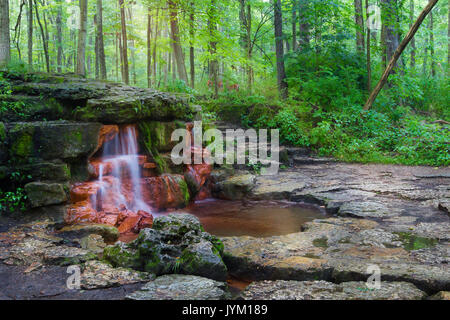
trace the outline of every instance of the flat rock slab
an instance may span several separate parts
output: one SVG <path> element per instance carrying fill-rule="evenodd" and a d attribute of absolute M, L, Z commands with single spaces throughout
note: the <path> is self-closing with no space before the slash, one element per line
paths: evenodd
<path fill-rule="evenodd" d="M 143 286 L 140 291 L 137 291 L 127 296 L 127 299 L 136 300 L 219 300 L 224 299 L 228 296 L 225 283 L 197 276 L 173 274 L 159 277 Z"/>
<path fill-rule="evenodd" d="M 154 279 L 154 275 L 148 273 L 135 271 L 130 269 L 122 268 L 114 268 L 108 264 L 97 261 L 89 261 L 85 263 L 81 277 L 81 287 L 84 289 L 94 289 L 105 288 L 148 281 Z"/>
<path fill-rule="evenodd" d="M 403 282 L 382 282 L 380 289 L 369 289 L 364 282 L 347 282 L 339 284 L 323 281 L 267 281 L 255 282 L 251 284 L 241 293 L 241 297 L 245 300 L 419 300 L 425 298 L 425 293 L 409 283 Z"/>

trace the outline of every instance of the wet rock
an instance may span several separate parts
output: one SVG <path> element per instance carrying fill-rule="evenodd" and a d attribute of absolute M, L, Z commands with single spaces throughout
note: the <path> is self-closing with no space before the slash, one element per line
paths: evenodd
<path fill-rule="evenodd" d="M 390 282 L 382 281 L 380 289 L 370 289 L 366 286 L 366 282 L 345 282 L 340 284 L 336 284 L 324 281 L 263 281 L 251 283 L 242 293 L 241 297 L 246 300 L 420 300 L 425 297 L 425 293 L 418 289 L 412 284 L 404 282 Z"/>
<path fill-rule="evenodd" d="M 440 210 L 450 215 L 450 199 L 440 200 L 438 206 Z"/>
<path fill-rule="evenodd" d="M 229 178 L 216 184 L 213 191 L 220 198 L 228 200 L 237 200 L 242 199 L 249 194 L 250 190 L 254 187 L 256 177 L 251 174 L 245 174 L 241 175 L 236 175 Z"/>
<path fill-rule="evenodd" d="M 254 199 L 261 200 L 268 200 L 273 199 L 278 200 L 285 199 L 289 199 L 290 196 L 294 191 L 303 189 L 307 184 L 302 180 L 297 177 L 293 178 L 288 174 L 280 173 L 274 178 L 265 176 L 261 176 L 257 178 L 256 186 L 252 191 L 250 197 Z"/>
<path fill-rule="evenodd" d="M 84 264 L 80 283 L 82 288 L 90 290 L 93 289 L 105 288 L 149 281 L 154 279 L 154 275 L 148 273 L 136 271 L 124 268 L 114 268 L 107 264 L 99 261 L 89 261 Z"/>
<path fill-rule="evenodd" d="M 376 201 L 353 201 L 344 204 L 339 208 L 338 214 L 342 216 L 346 216 L 364 218 L 382 218 L 394 216 L 401 214 L 401 208 L 390 207 L 384 203 Z"/>
<path fill-rule="evenodd" d="M 151 146 L 151 149 L 157 150 L 159 152 L 168 152 L 172 151 L 173 147 L 179 142 L 176 141 L 172 141 L 171 136 L 174 131 L 179 128 L 185 128 L 185 124 L 183 122 L 175 121 L 168 122 L 156 121 L 141 121 L 138 126 L 140 134 L 139 139 L 147 146 Z"/>
<path fill-rule="evenodd" d="M 59 236 L 71 239 L 80 239 L 86 236 L 93 234 L 102 236 L 105 242 L 112 242 L 116 241 L 119 237 L 119 233 L 118 229 L 112 226 L 103 224 L 75 224 L 77 225 L 66 226 L 59 230 L 58 233 Z"/>
<path fill-rule="evenodd" d="M 436 294 L 428 298 L 430 300 L 450 300 L 450 292 L 448 291 L 441 291 Z"/>
<path fill-rule="evenodd" d="M 99 123 L 80 123 L 65 121 L 44 121 L 42 122 L 24 122 L 10 123 L 9 126 L 8 136 L 10 141 L 10 157 L 24 163 L 30 158 L 47 159 L 61 159 L 74 160 L 82 158 L 86 158 L 96 150 L 98 142 L 98 137 L 101 126 Z"/>
<path fill-rule="evenodd" d="M 106 244 L 103 240 L 103 239 L 100 235 L 92 234 L 85 237 L 81 238 L 79 242 L 82 249 L 83 249 L 87 250 L 96 254 L 101 254 L 106 246 Z"/>
<path fill-rule="evenodd" d="M 220 300 L 228 298 L 228 296 L 225 283 L 216 281 L 198 276 L 173 274 L 175 275 L 166 275 L 159 277 L 152 281 L 144 285 L 140 291 L 137 291 L 127 296 L 128 299 L 137 300 Z"/>
<path fill-rule="evenodd" d="M 145 202 L 150 204 L 154 208 L 160 209 L 175 208 L 184 208 L 189 202 L 190 196 L 187 184 L 183 176 L 180 175 L 164 174 L 158 177 L 143 178 L 143 182 L 142 187 L 143 198 Z"/>
<path fill-rule="evenodd" d="M 58 204 L 65 203 L 68 199 L 65 188 L 65 185 L 57 183 L 33 182 L 26 184 L 24 188 L 28 199 L 32 208 L 38 207 Z"/>
<path fill-rule="evenodd" d="M 107 261 L 111 262 L 113 266 L 128 267 L 138 270 L 154 273 L 158 275 L 174 273 L 182 273 L 203 276 L 222 281 L 226 279 L 227 271 L 221 257 L 224 248 L 219 240 L 205 232 L 197 218 L 188 214 L 173 214 L 154 218 L 153 229 L 145 229 L 141 230 L 137 239 L 129 244 L 117 243 L 116 245 L 105 248 L 104 257 Z"/>

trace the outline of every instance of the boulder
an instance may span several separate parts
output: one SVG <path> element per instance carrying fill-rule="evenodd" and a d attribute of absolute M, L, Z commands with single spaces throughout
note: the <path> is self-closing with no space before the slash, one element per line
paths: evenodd
<path fill-rule="evenodd" d="M 223 181 L 216 183 L 213 188 L 213 193 L 220 198 L 228 200 L 238 200 L 242 199 L 249 194 L 249 193 L 254 186 L 256 178 L 253 174 L 241 174 L 239 175 L 235 175 Z"/>
<path fill-rule="evenodd" d="M 58 183 L 31 182 L 25 185 L 24 189 L 28 200 L 32 208 L 51 205 L 60 204 L 66 202 L 68 199 L 67 194 L 65 189 L 65 185 Z"/>
<path fill-rule="evenodd" d="M 213 280 L 197 276 L 173 274 L 174 275 L 165 275 L 157 278 L 153 281 L 149 282 L 142 287 L 140 291 L 137 291 L 127 296 L 127 299 L 136 300 L 220 300 L 227 299 L 229 296 L 226 289 L 226 283 Z"/>
<path fill-rule="evenodd" d="M 173 148 L 179 141 L 172 141 L 171 138 L 173 131 L 179 128 L 185 128 L 185 123 L 178 121 L 165 122 L 159 121 L 141 121 L 138 126 L 140 135 L 139 137 L 143 143 L 143 145 L 147 146 L 149 150 L 156 150 L 159 152 L 170 152 Z"/>
<path fill-rule="evenodd" d="M 246 300 L 421 300 L 427 295 L 412 284 L 405 282 L 390 282 L 382 281 L 380 289 L 372 288 L 368 288 L 365 282 L 346 282 L 339 284 L 323 281 L 267 281 L 255 282 L 251 284 L 241 293 L 241 297 Z"/>
<path fill-rule="evenodd" d="M 198 219 L 190 214 L 173 214 L 154 218 L 153 229 L 143 229 L 136 240 L 127 244 L 119 243 L 104 249 L 104 258 L 117 267 L 128 267 L 138 270 L 154 273 L 158 275 L 178 273 L 198 275 L 222 281 L 226 280 L 228 270 L 222 260 L 223 246 L 217 238 L 205 232 Z"/>

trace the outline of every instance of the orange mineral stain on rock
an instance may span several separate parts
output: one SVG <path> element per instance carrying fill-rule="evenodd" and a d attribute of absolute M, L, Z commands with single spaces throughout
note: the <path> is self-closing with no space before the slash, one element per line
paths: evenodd
<path fill-rule="evenodd" d="M 144 228 L 151 228 L 153 224 L 153 211 L 170 210 L 184 207 L 187 203 L 184 175 L 174 175 L 164 174 L 156 177 L 156 170 L 157 166 L 150 157 L 138 153 L 137 130 L 135 125 L 104 125 L 100 130 L 97 148 L 96 152 L 89 161 L 88 168 L 90 181 L 74 184 L 70 192 L 72 204 L 68 208 L 65 220 L 67 224 L 86 223 L 101 223 L 117 227 L 121 234 L 133 234 Z M 186 165 L 185 170 L 198 187 L 197 199 L 204 199 L 210 197 L 208 179 L 213 167 L 205 163 L 198 164 Z M 202 155 L 207 151 L 202 148 L 195 147 L 191 144 L 192 157 Z M 193 124 L 188 123 L 186 127 L 192 137 L 191 131 Z"/>

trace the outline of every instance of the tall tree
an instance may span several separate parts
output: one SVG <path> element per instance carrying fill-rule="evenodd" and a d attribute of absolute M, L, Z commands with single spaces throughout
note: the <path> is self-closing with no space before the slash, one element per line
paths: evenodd
<path fill-rule="evenodd" d="M 38 1 L 34 0 L 34 5 L 36 17 L 41 33 L 41 37 L 43 45 L 44 53 L 46 68 L 47 72 L 50 72 L 49 49 L 48 51 L 48 39 L 40 18 L 37 2 Z"/>
<path fill-rule="evenodd" d="M 429 28 L 430 44 L 430 48 L 431 68 L 431 73 L 432 77 L 435 77 L 436 73 L 436 68 L 434 55 L 435 51 L 434 46 L 434 27 L 433 25 L 434 21 L 433 16 L 433 12 L 431 11 L 429 15 Z"/>
<path fill-rule="evenodd" d="M 152 83 L 151 79 L 152 75 L 152 63 L 151 54 L 152 56 L 151 49 L 152 28 L 152 16 L 151 9 L 150 7 L 146 10 L 148 10 L 147 15 L 147 84 L 148 88 L 151 88 Z"/>
<path fill-rule="evenodd" d="M 87 10 L 88 0 L 79 0 L 80 12 L 79 29 L 78 36 L 77 59 L 76 69 L 76 73 L 82 75 L 86 75 L 86 68 L 85 64 L 86 60 L 86 53 L 87 31 Z"/>
<path fill-rule="evenodd" d="M 176 62 L 178 73 L 179 78 L 187 84 L 188 82 L 186 69 L 185 64 L 183 51 L 182 51 L 180 35 L 178 19 L 178 0 L 168 0 L 169 11 L 170 19 L 171 36 L 172 44 L 174 55 Z"/>
<path fill-rule="evenodd" d="M 97 45 L 96 56 L 99 72 L 100 79 L 106 80 L 107 78 L 106 61 L 104 45 L 103 28 L 103 5 L 102 0 L 97 0 L 96 7 L 96 41 Z"/>
<path fill-rule="evenodd" d="M 241 26 L 241 34 L 240 36 L 241 40 L 241 44 L 243 48 L 245 55 L 246 59 L 245 68 L 247 76 L 247 88 L 250 92 L 252 90 L 253 76 L 253 69 L 251 65 L 252 51 L 251 31 L 252 27 L 251 5 L 248 0 L 240 0 L 240 14 L 239 14 Z"/>
<path fill-rule="evenodd" d="M 63 62 L 62 61 L 63 51 L 62 46 L 63 46 L 62 25 L 62 19 L 63 5 L 62 0 L 57 0 L 57 11 L 56 22 L 57 36 L 56 34 L 57 42 L 57 72 L 60 73 L 62 72 L 62 66 Z"/>
<path fill-rule="evenodd" d="M 292 50 L 295 51 L 297 50 L 297 9 L 298 5 L 296 0 L 292 0 Z"/>
<path fill-rule="evenodd" d="M 356 47 L 359 53 L 363 53 L 364 51 L 364 26 L 363 17 L 362 0 L 354 0 L 355 13 L 356 35 Z"/>
<path fill-rule="evenodd" d="M 369 93 L 371 91 L 372 81 L 371 60 L 371 29 L 369 23 L 367 23 L 367 35 L 366 39 L 367 45 L 366 51 L 367 50 L 366 56 L 367 64 L 367 73 L 368 77 L 367 84 L 367 89 Z M 365 0 L 366 16 L 366 21 L 370 20 L 369 19 L 369 0 Z"/>
<path fill-rule="evenodd" d="M 276 54 L 277 76 L 277 80 L 279 92 L 282 99 L 287 98 L 288 94 L 288 87 L 286 82 L 286 78 L 284 60 L 283 35 L 282 22 L 283 24 L 281 5 L 281 0 L 273 0 L 274 8 L 274 23 L 275 45 Z"/>
<path fill-rule="evenodd" d="M 214 95 L 217 99 L 218 95 L 219 82 L 218 75 L 218 66 L 219 68 L 217 57 L 217 10 L 216 6 L 217 4 L 216 0 L 211 0 L 210 5 L 207 10 L 208 21 L 209 41 L 209 53 L 210 57 L 209 64 L 210 68 L 209 69 L 209 75 L 212 80 L 214 87 Z"/>
<path fill-rule="evenodd" d="M 299 35 L 300 47 L 302 50 L 305 48 L 309 47 L 310 43 L 310 29 L 309 24 L 308 7 L 309 9 L 308 1 L 310 0 L 299 0 Z"/>
<path fill-rule="evenodd" d="M 413 68 L 415 67 L 416 59 L 416 46 L 415 39 L 414 37 L 411 41 L 411 47 L 410 60 L 411 68 Z M 412 26 L 414 19 L 414 0 L 410 0 L 410 27 Z"/>
<path fill-rule="evenodd" d="M 383 18 L 382 21 L 385 26 L 385 30 L 386 60 L 390 61 L 395 51 L 399 45 L 399 36 L 400 38 L 398 19 L 398 5 L 397 0 L 381 0 L 382 10 L 382 14 Z M 394 67 L 399 66 L 396 60 L 396 64 Z"/>
<path fill-rule="evenodd" d="M 128 52 L 127 39 L 126 18 L 125 13 L 124 0 L 118 0 L 119 4 L 121 21 L 121 37 L 120 46 L 119 44 L 121 55 L 120 53 L 121 58 L 122 80 L 125 84 L 129 84 L 129 75 Z"/>
<path fill-rule="evenodd" d="M 27 46 L 28 56 L 27 54 L 28 60 L 28 67 L 31 72 L 33 65 L 33 0 L 28 0 L 27 17 Z"/>
<path fill-rule="evenodd" d="M 189 42 L 190 49 L 189 47 L 190 69 L 191 87 L 195 89 L 195 51 L 194 47 L 195 39 L 195 5 L 193 1 L 190 4 L 189 26 L 189 33 L 190 37 Z"/>
<path fill-rule="evenodd" d="M 429 2 L 420 14 L 416 21 L 411 27 L 409 31 L 405 37 L 395 51 L 390 60 L 388 65 L 385 70 L 382 76 L 376 86 L 371 93 L 364 107 L 364 110 L 369 110 L 371 107 L 377 96 L 387 81 L 389 76 L 397 61 L 408 44 L 414 36 L 419 28 L 423 21 L 436 4 L 438 0 L 429 0 Z"/>
<path fill-rule="evenodd" d="M 0 35 L 0 66 L 5 65 L 9 62 L 10 58 L 10 45 L 9 12 L 9 0 L 0 0 L 0 24 L 1 28 Z"/>

